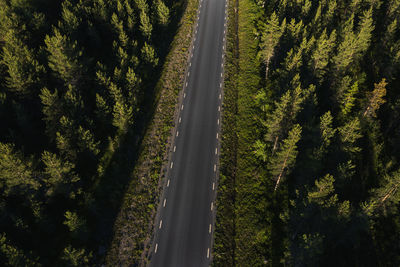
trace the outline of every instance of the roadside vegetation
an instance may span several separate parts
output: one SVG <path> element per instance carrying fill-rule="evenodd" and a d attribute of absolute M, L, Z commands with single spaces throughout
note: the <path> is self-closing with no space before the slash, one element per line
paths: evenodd
<path fill-rule="evenodd" d="M 158 106 L 165 114 L 156 116 L 152 121 L 157 102 L 176 100 L 178 88 L 181 56 L 166 57 L 171 47 L 185 53 L 186 43 L 172 42 L 182 14 L 186 7 L 186 1 L 153 0 L 83 1 L 74 0 L 54 1 L 41 0 L 29 1 L 25 0 L 11 1 L 0 1 L 0 117 L 2 125 L 0 131 L 0 261 L 2 266 L 91 266 L 103 264 L 115 232 L 119 234 L 124 220 L 119 218 L 114 229 L 114 224 L 122 202 L 143 203 L 141 217 L 128 218 L 131 223 L 136 223 L 138 237 L 134 236 L 136 243 L 131 244 L 133 261 L 140 260 L 144 237 L 143 230 L 147 230 L 153 208 L 148 201 L 155 203 L 155 196 L 166 136 L 171 123 L 174 106 L 173 101 Z M 154 145 L 155 138 L 163 143 L 154 149 L 157 172 L 147 176 L 132 175 L 139 152 L 148 150 L 149 144 Z M 165 97 L 164 87 L 172 90 L 170 98 Z M 172 74 L 162 72 L 164 64 Z M 159 122 L 160 129 L 155 129 L 154 124 Z M 172 71 L 170 66 L 180 66 Z M 141 145 L 144 135 L 146 142 Z M 155 85 L 161 76 L 162 81 Z"/>
<path fill-rule="evenodd" d="M 234 3 L 230 8 L 230 22 L 235 21 L 238 28 L 229 25 L 228 47 L 223 122 L 223 133 L 214 262 L 214 266 L 253 266 L 274 265 L 319 266 L 396 266 L 400 264 L 400 203 L 400 97 L 398 80 L 400 67 L 400 2 L 395 0 L 383 1 L 338 1 L 334 0 L 320 1 L 266 1 L 238 0 L 238 17 L 234 19 Z M 235 135 L 226 129 L 234 129 Z"/>

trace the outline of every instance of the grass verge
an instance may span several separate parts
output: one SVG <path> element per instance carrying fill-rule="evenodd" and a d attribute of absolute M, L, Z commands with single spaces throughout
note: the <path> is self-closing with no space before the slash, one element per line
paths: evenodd
<path fill-rule="evenodd" d="M 264 258 L 268 243 L 266 230 L 268 221 L 263 221 L 261 214 L 265 214 L 266 209 L 260 201 L 263 197 L 266 191 L 255 162 L 252 147 L 258 136 L 255 103 L 254 98 L 260 86 L 260 62 L 257 58 L 257 41 L 254 36 L 255 22 L 259 13 L 253 1 L 247 0 L 235 0 L 236 6 L 232 4 L 230 8 L 230 22 L 228 34 L 227 55 L 227 64 L 225 76 L 223 124 L 222 132 L 220 176 L 217 201 L 217 214 L 215 235 L 214 266 L 259 266 L 265 264 Z"/>
<path fill-rule="evenodd" d="M 115 223 L 114 230 L 114 236 L 106 258 L 106 266 L 137 266 L 146 264 L 145 256 L 152 234 L 152 227 L 161 187 L 160 182 L 163 172 L 162 167 L 167 158 L 170 145 L 171 132 L 174 126 L 174 115 L 177 109 L 178 95 L 182 86 L 188 55 L 198 4 L 198 0 L 188 0 L 186 9 L 183 15 L 176 35 L 171 45 L 171 51 L 166 59 L 160 79 L 156 87 L 157 96 L 155 102 L 156 108 L 154 114 L 144 138 L 141 146 L 138 160 L 132 174 L 132 179 L 125 194 L 122 206 Z"/>

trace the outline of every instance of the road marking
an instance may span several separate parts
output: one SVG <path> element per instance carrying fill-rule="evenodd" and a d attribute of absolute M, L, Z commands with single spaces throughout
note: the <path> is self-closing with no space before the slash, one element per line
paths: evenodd
<path fill-rule="evenodd" d="M 222 71 L 220 75 L 221 75 L 221 78 L 223 76 Z"/>
<path fill-rule="evenodd" d="M 155 246 L 155 253 L 157 253 L 158 246 L 158 242 Z"/>
<path fill-rule="evenodd" d="M 211 202 L 211 207 L 210 208 L 212 212 L 213 209 L 213 202 Z"/>
<path fill-rule="evenodd" d="M 225 42 L 225 37 L 223 37 L 223 42 Z"/>
<path fill-rule="evenodd" d="M 222 83 L 220 83 L 220 88 L 222 88 Z"/>
<path fill-rule="evenodd" d="M 225 50 L 225 46 L 223 44 L 223 50 Z"/>
<path fill-rule="evenodd" d="M 218 118 L 217 123 L 219 126 L 219 120 Z"/>
<path fill-rule="evenodd" d="M 163 207 L 167 206 L 166 205 L 166 197 L 163 202 Z M 168 181 L 169 181 L 169 180 L 168 179 Z"/>
<path fill-rule="evenodd" d="M 188 82 L 187 81 L 185 86 L 187 87 L 188 86 Z"/>
<path fill-rule="evenodd" d="M 224 64 L 222 62 L 221 65 L 222 69 L 224 66 Z"/>
<path fill-rule="evenodd" d="M 189 71 L 187 76 L 189 77 L 190 73 L 190 71 Z"/>
<path fill-rule="evenodd" d="M 162 225 L 162 220 L 160 220 L 159 229 L 161 229 Z"/>
<path fill-rule="evenodd" d="M 168 179 L 167 183 L 167 187 L 169 187 L 170 181 L 170 179 Z M 164 200 L 164 202 L 165 202 L 165 201 Z"/>
<path fill-rule="evenodd" d="M 221 99 L 221 94 L 219 94 L 219 99 Z"/>
<path fill-rule="evenodd" d="M 214 163 L 214 172 L 216 172 L 216 165 Z"/>
<path fill-rule="evenodd" d="M 181 109 L 182 111 L 184 108 L 184 104 L 182 104 Z"/>
<path fill-rule="evenodd" d="M 224 30 L 224 35 L 226 32 L 226 30 Z"/>
<path fill-rule="evenodd" d="M 179 131 L 177 131 L 176 134 L 177 138 L 179 135 Z"/>
<path fill-rule="evenodd" d="M 215 150 L 215 154 L 217 154 L 217 150 L 218 152 L 217 147 Z"/>
<path fill-rule="evenodd" d="M 173 164 L 173 162 L 172 161 L 170 167 L 172 170 Z"/>
<path fill-rule="evenodd" d="M 218 139 L 219 135 L 217 132 L 216 138 Z"/>
<path fill-rule="evenodd" d="M 186 97 L 186 93 L 184 93 L 184 99 Z"/>
<path fill-rule="evenodd" d="M 213 181 L 213 188 L 212 186 L 213 190 L 214 192 L 215 187 L 215 183 Z"/>
<path fill-rule="evenodd" d="M 211 224 L 209 224 L 209 233 L 211 233 L 211 228 L 212 228 Z"/>
<path fill-rule="evenodd" d="M 207 258 L 209 258 L 210 249 L 208 247 L 207 254 Z"/>
<path fill-rule="evenodd" d="M 220 111 L 220 106 L 218 106 L 218 111 Z"/>
<path fill-rule="evenodd" d="M 176 150 L 176 146 L 174 146 L 174 153 Z"/>
<path fill-rule="evenodd" d="M 191 63 L 192 64 L 190 61 L 189 67 L 191 67 Z M 193 48 L 194 50 L 194 45 Z"/>
<path fill-rule="evenodd" d="M 179 123 L 181 123 L 181 116 L 179 119 Z"/>

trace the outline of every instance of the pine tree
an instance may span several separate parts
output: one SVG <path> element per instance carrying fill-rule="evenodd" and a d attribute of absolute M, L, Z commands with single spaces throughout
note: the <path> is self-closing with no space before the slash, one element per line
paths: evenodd
<path fill-rule="evenodd" d="M 386 84 L 386 79 L 382 79 L 382 81 L 374 84 L 375 89 L 371 92 L 367 92 L 367 99 L 368 101 L 367 106 L 363 114 L 363 116 L 372 117 L 376 117 L 376 112 L 382 104 L 383 104 L 387 101 L 383 98 L 386 96 L 386 88 L 387 82 Z"/>
<path fill-rule="evenodd" d="M 37 86 L 39 82 L 40 74 L 44 72 L 44 68 L 40 66 L 33 53 L 22 41 L 18 39 L 14 31 L 10 30 L 5 37 L 5 43 L 3 47 L 3 55 L 1 62 L 6 66 L 8 74 L 6 78 L 6 83 L 8 88 L 22 96 L 34 96 L 36 92 L 34 92 L 32 87 L 36 85 Z"/>
<path fill-rule="evenodd" d="M 162 0 L 158 0 L 156 6 L 157 4 L 157 12 L 158 22 L 162 25 L 164 26 L 168 24 L 170 15 L 170 12 L 168 8 L 164 3 Z"/>
<path fill-rule="evenodd" d="M 281 143 L 283 143 L 280 149 L 276 154 L 276 155 L 271 158 L 270 165 L 269 169 L 271 170 L 271 175 L 276 179 L 276 183 L 274 191 L 276 191 L 282 179 L 289 173 L 291 168 L 294 164 L 297 156 L 297 143 L 300 139 L 302 130 L 299 124 L 295 124 L 289 133 L 287 138 Z"/>
<path fill-rule="evenodd" d="M 40 182 L 37 180 L 32 172 L 32 163 L 24 160 L 21 154 L 17 150 L 16 152 L 13 145 L 0 143 L 0 189 L 4 197 L 11 195 L 18 195 L 22 196 L 26 194 L 28 198 L 31 194 L 40 188 Z"/>
<path fill-rule="evenodd" d="M 358 59 L 366 52 L 370 45 L 371 39 L 371 34 L 374 28 L 373 24 L 372 15 L 372 9 L 367 10 L 369 11 L 364 12 L 359 25 L 358 30 L 358 34 L 354 33 L 353 29 L 354 23 L 354 14 L 346 21 L 345 26 L 341 34 L 344 38 L 340 44 L 338 49 L 338 53 L 334 60 L 336 67 L 339 71 L 345 70 L 354 60 Z"/>
<path fill-rule="evenodd" d="M 317 41 L 317 46 L 312 55 L 312 66 L 315 74 L 320 80 L 326 72 L 326 68 L 328 64 L 331 57 L 332 52 L 335 47 L 336 37 L 336 31 L 334 30 L 330 33 L 329 40 L 326 32 L 326 27 Z"/>
<path fill-rule="evenodd" d="M 364 12 L 360 22 L 359 27 L 357 38 L 357 45 L 359 53 L 365 53 L 369 47 L 371 42 L 372 31 L 374 30 L 372 14 L 372 8 L 370 8 L 370 9 Z"/>
<path fill-rule="evenodd" d="M 55 154 L 46 151 L 42 153 L 42 161 L 45 166 L 44 173 L 44 181 L 46 185 L 47 190 L 46 195 L 50 197 L 58 195 L 62 195 L 68 198 L 75 199 L 77 192 L 77 184 L 80 180 L 78 176 L 74 173 L 74 165 L 66 160 L 62 160 Z"/>
<path fill-rule="evenodd" d="M 352 152 L 353 153 L 361 151 L 361 148 L 357 147 L 356 144 L 357 140 L 362 137 L 361 131 L 360 122 L 358 118 L 354 118 L 354 119 L 347 123 L 343 126 L 338 129 L 341 141 L 343 145 L 343 150 L 348 152 Z"/>
<path fill-rule="evenodd" d="M 354 103 L 356 99 L 355 96 L 358 92 L 358 82 L 355 82 L 349 89 L 345 90 L 343 97 L 340 102 L 341 107 L 341 111 L 344 116 L 345 116 L 350 113 L 355 104 L 356 103 Z"/>
<path fill-rule="evenodd" d="M 261 141 L 262 140 L 257 140 L 255 144 L 253 146 L 254 151 L 253 151 L 256 157 L 264 162 L 268 161 L 267 160 L 266 145 L 266 144 Z"/>
<path fill-rule="evenodd" d="M 315 186 L 316 188 L 308 193 L 308 199 L 309 203 L 317 204 L 318 208 L 324 211 L 324 216 L 328 217 L 323 219 L 329 219 L 329 217 L 336 218 L 340 216 L 341 217 L 348 217 L 350 213 L 350 202 L 348 201 L 339 202 L 338 196 L 335 192 L 334 184 L 335 180 L 333 176 L 328 174 L 322 178 L 315 181 Z M 328 209 L 330 208 L 335 208 L 332 210 Z M 333 213 L 330 214 L 331 210 Z"/>
<path fill-rule="evenodd" d="M 335 65 L 337 70 L 340 71 L 344 70 L 352 61 L 358 50 L 356 36 L 353 31 L 354 21 L 354 15 L 352 15 L 346 22 L 343 30 L 341 34 L 343 37 L 343 41 L 339 44 L 337 55 L 333 59 Z"/>
<path fill-rule="evenodd" d="M 320 128 L 321 144 L 319 149 L 317 152 L 317 156 L 320 160 L 323 154 L 324 154 L 331 143 L 332 139 L 337 131 L 337 130 L 332 127 L 333 118 L 330 111 L 329 111 L 320 117 Z"/>
<path fill-rule="evenodd" d="M 143 35 L 146 39 L 147 40 L 149 40 L 151 36 L 152 28 L 152 24 L 151 26 L 150 20 L 146 12 L 142 10 L 140 14 L 140 25 L 139 27 Z"/>
<path fill-rule="evenodd" d="M 61 34 L 58 29 L 54 29 L 54 35 L 50 37 L 51 36 L 46 36 L 45 41 L 46 47 L 49 54 L 49 67 L 55 72 L 57 76 L 63 80 L 65 84 L 77 85 L 80 78 L 82 74 L 82 67 L 78 60 L 82 53 L 79 49 L 78 51 L 77 42 L 71 42 L 67 36 Z"/>
<path fill-rule="evenodd" d="M 274 54 L 275 49 L 286 27 L 286 20 L 285 18 L 281 24 L 279 24 L 279 20 L 277 16 L 274 12 L 269 19 L 266 24 L 266 28 L 262 35 L 261 40 L 261 50 L 266 67 L 266 72 L 265 77 L 267 80 L 268 73 L 268 69 L 270 61 Z"/>
<path fill-rule="evenodd" d="M 287 134 L 293 123 L 297 115 L 302 108 L 302 104 L 311 94 L 315 88 L 312 84 L 307 90 L 302 90 L 299 84 L 294 90 L 289 90 L 281 97 L 280 101 L 275 103 L 276 108 L 274 110 L 271 114 L 267 116 L 267 120 L 263 124 L 267 127 L 267 131 L 265 135 L 265 140 L 273 143 L 272 155 L 278 147 L 279 141 L 282 137 Z M 296 86 L 297 82 L 294 82 L 300 77 L 296 76 L 295 77 L 292 82 L 292 86 Z"/>
<path fill-rule="evenodd" d="M 385 175 L 382 182 L 381 180 L 382 185 L 376 189 L 372 190 L 372 196 L 368 201 L 363 203 L 362 208 L 365 213 L 371 216 L 378 211 L 383 208 L 389 207 L 391 206 L 395 207 L 400 201 L 400 169 L 388 175 Z"/>
<path fill-rule="evenodd" d="M 145 42 L 144 45 L 141 50 L 142 57 L 147 64 L 149 64 L 154 67 L 158 65 L 158 59 L 155 51 L 153 47 Z"/>

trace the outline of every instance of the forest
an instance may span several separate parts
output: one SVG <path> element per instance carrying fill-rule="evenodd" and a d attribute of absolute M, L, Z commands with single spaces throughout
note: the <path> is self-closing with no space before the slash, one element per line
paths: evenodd
<path fill-rule="evenodd" d="M 400 0 L 324 0 L 320 1 L 302 0 L 231 0 L 230 14 L 231 22 L 228 40 L 228 64 L 225 80 L 224 121 L 220 182 L 218 195 L 214 266 L 400 266 L 400 105 Z"/>
<path fill-rule="evenodd" d="M 213 262 L 213 266 L 400 266 L 400 50 L 400 0 L 230 0 L 223 105 L 221 152 Z M 158 181 L 180 83 L 185 67 L 187 49 L 196 12 L 196 1 L 147 0 L 0 0 L 0 173 L 0 266 L 100 266 L 108 261 L 108 266 L 122 265 L 116 252 L 125 251 L 125 263 L 140 259 L 146 245 L 115 240 L 115 236 L 140 232 L 142 239 L 156 207 Z M 191 9 L 187 13 L 188 22 L 175 44 L 180 52 L 174 64 L 169 65 L 169 96 L 160 96 L 156 85 L 160 77 L 185 7 L 189 2 Z M 147 176 L 135 175 L 132 183 L 143 183 L 145 188 L 131 188 L 132 177 L 150 121 L 154 113 L 161 118 L 156 133 L 147 144 L 150 152 L 143 157 L 151 162 Z M 154 107 L 158 97 L 162 100 L 162 112 L 156 112 Z M 129 228 L 114 226 L 129 220 Z"/>
<path fill-rule="evenodd" d="M 156 84 L 186 1 L 154 0 L 119 0 L 115 1 L 97 0 L 92 1 L 76 0 L 51 1 L 47 0 L 0 0 L 0 120 L 2 124 L 0 130 L 0 266 L 100 266 L 104 261 L 113 236 L 113 228 L 139 149 L 148 122 L 153 112 Z"/>

